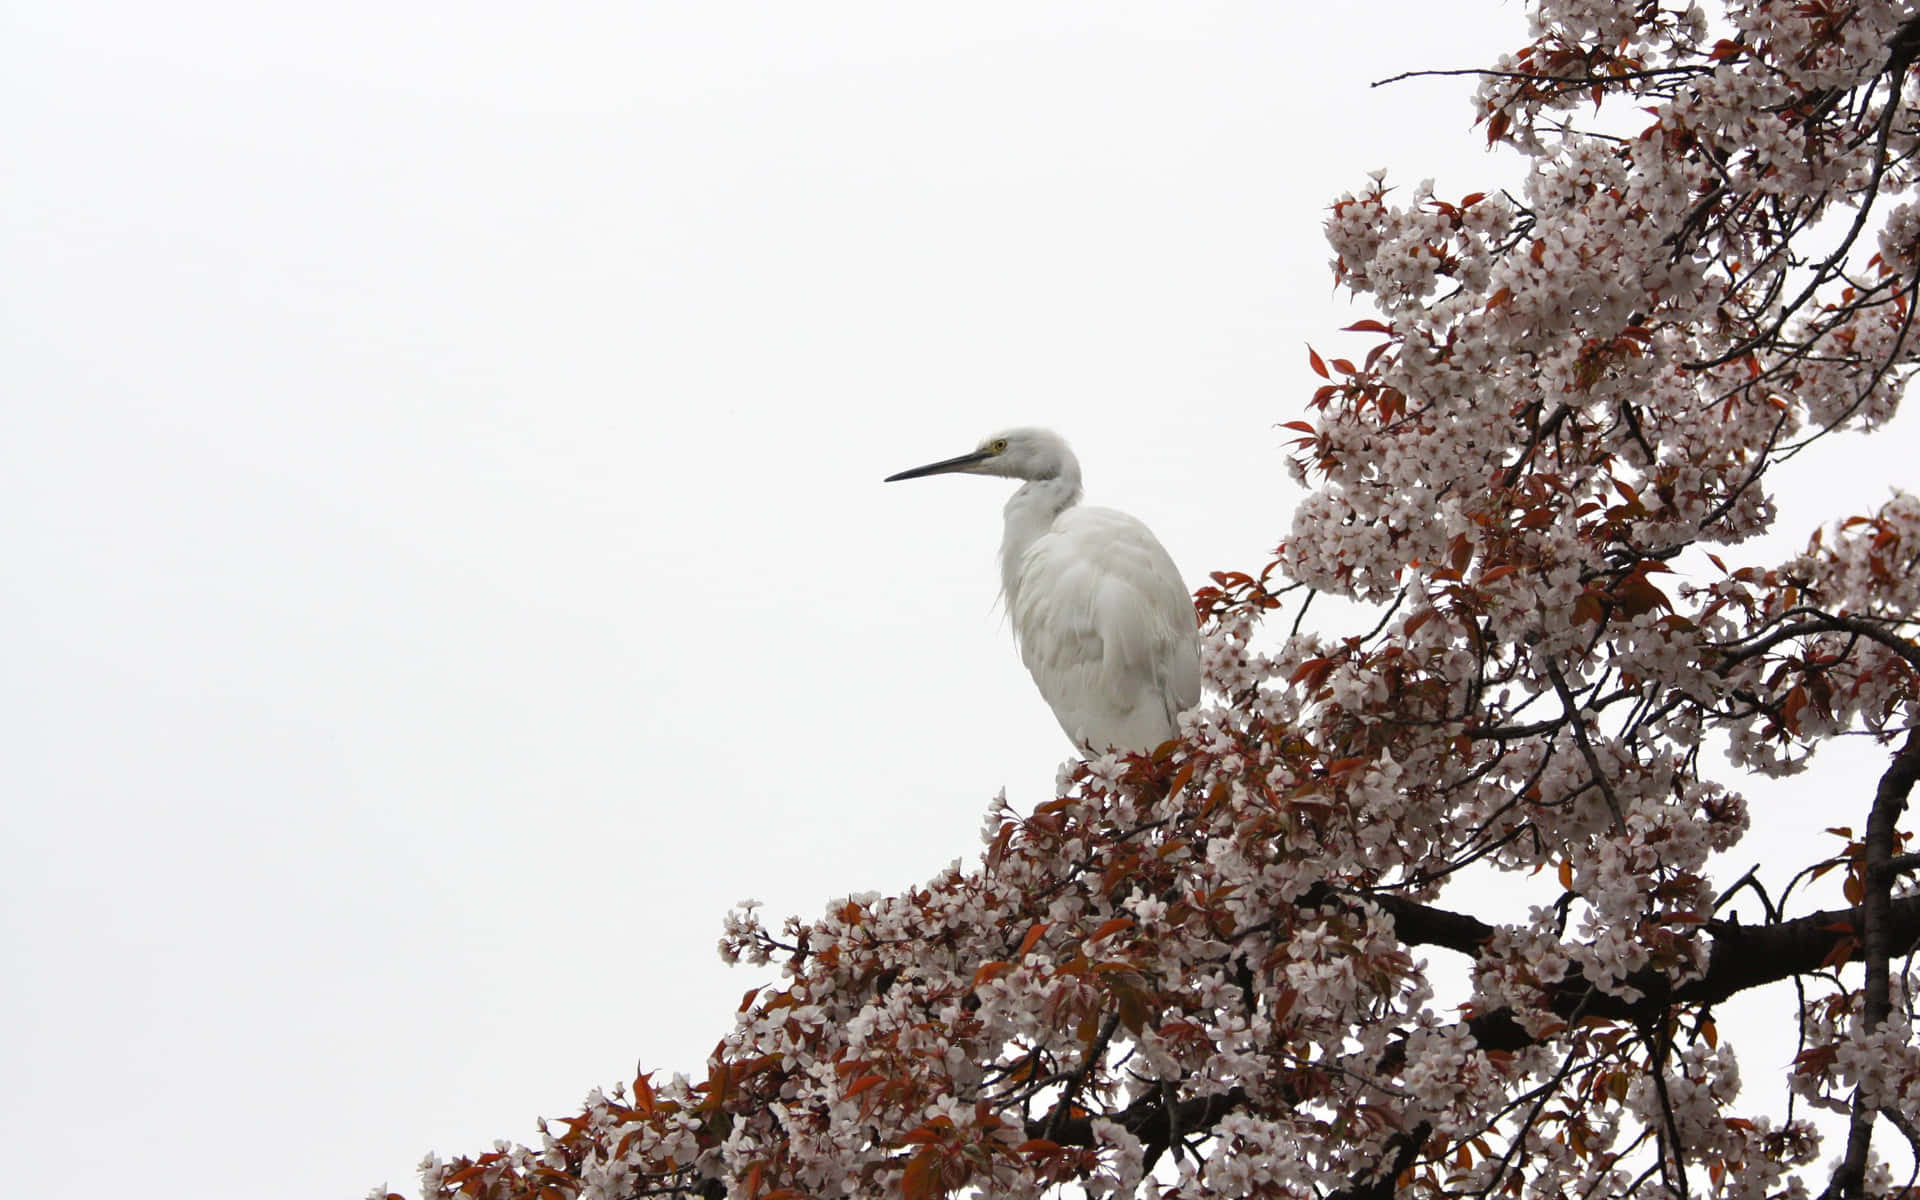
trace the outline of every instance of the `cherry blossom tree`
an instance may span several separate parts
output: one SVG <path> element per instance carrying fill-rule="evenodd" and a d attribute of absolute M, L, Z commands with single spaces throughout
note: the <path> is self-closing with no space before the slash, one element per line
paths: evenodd
<path fill-rule="evenodd" d="M 1376 313 L 1351 328 L 1354 359 L 1311 356 L 1322 383 L 1298 415 L 1292 468 L 1310 488 L 1271 564 L 1216 578 L 1197 598 L 1212 696 L 1156 754 L 1081 763 L 1032 814 L 994 807 L 979 860 L 901 895 L 855 895 L 773 929 L 749 905 L 728 918 L 722 952 L 781 974 L 747 999 L 703 1071 L 640 1074 L 544 1129 L 542 1143 L 425 1164 L 429 1197 L 846 1196 L 1695 1197 L 1914 1195 L 1909 1146 L 1920 1143 L 1920 1055 L 1911 1036 L 1920 897 L 1900 820 L 1920 769 L 1920 499 L 1900 492 L 1875 513 L 1838 514 L 1787 562 L 1749 562 L 1739 548 L 1774 522 L 1770 469 L 1839 429 L 1870 430 L 1889 419 L 1917 359 L 1911 322 L 1920 273 L 1920 112 L 1911 83 L 1920 15 L 1889 0 L 1743 0 L 1717 12 L 1657 0 L 1534 0 L 1529 42 L 1477 76 L 1482 131 L 1526 160 L 1518 192 L 1449 197 L 1376 178 L 1331 206 L 1335 276 Z M 1725 861 L 1751 823 L 1743 781 L 1820 769 L 1819 752 L 1842 735 L 1874 741 L 1885 771 L 1874 790 L 1826 792 L 1835 838 L 1731 881 Z M 1745 1080 L 1715 1005 L 1770 988 L 1798 1013 L 1798 1055 L 1785 1080 Z M 1472 880 L 1499 875 L 1541 888 L 1529 911 L 1475 911 Z M 1374 606 L 1352 635 L 1313 632 L 1316 595 Z M 1804 899 L 1821 874 L 1843 881 L 1844 905 L 1821 910 Z"/>

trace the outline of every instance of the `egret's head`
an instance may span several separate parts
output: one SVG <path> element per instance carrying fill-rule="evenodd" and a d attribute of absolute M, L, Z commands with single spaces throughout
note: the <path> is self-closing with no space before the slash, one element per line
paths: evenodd
<path fill-rule="evenodd" d="M 890 482 L 944 473 L 964 473 L 1034 480 L 1051 479 L 1069 475 L 1078 480 L 1078 464 L 1064 440 L 1052 431 L 1035 428 L 1022 428 L 1000 432 L 982 441 L 977 449 L 967 454 L 904 471 L 888 477 L 885 481 Z"/>

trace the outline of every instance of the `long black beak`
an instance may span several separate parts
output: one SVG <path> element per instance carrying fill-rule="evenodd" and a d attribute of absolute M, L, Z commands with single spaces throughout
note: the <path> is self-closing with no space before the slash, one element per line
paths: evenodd
<path fill-rule="evenodd" d="M 993 457 L 991 452 L 982 450 L 903 471 L 885 478 L 884 482 L 893 482 L 960 470 Z"/>

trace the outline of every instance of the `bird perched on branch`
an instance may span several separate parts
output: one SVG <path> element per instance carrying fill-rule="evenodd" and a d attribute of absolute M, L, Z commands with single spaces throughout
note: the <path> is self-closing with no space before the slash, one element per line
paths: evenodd
<path fill-rule="evenodd" d="M 1044 429 L 1022 428 L 995 434 L 969 453 L 888 476 L 889 482 L 947 473 L 999 476 L 1025 481 L 1006 504 L 1001 556 L 1002 593 L 1022 658 L 1067 735 L 1083 753 L 1148 752 L 1177 734 L 1177 715 L 1198 703 L 1201 689 L 1198 636 L 1191 598 L 1171 557 L 1147 527 L 1132 516 L 1107 508 L 1083 506 L 1079 463 L 1062 438 Z"/>

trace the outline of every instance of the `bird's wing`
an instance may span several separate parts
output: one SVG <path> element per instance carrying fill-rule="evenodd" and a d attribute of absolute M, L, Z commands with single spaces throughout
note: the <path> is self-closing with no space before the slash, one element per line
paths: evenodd
<path fill-rule="evenodd" d="M 1169 555 L 1145 525 L 1124 513 L 1102 508 L 1078 507 L 1067 510 L 1029 548 L 1021 561 L 1019 587 L 1010 597 L 1009 612 L 1026 666 L 1070 737 L 1085 749 L 1148 750 L 1174 735 L 1176 714 L 1198 703 L 1200 692 L 1199 652 L 1191 599 Z"/>

